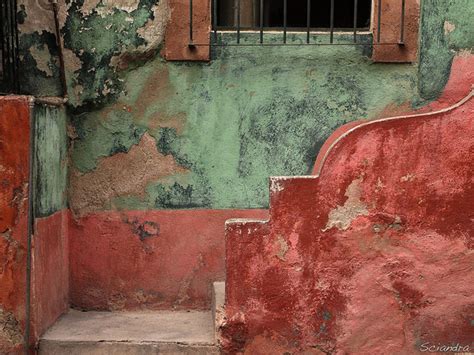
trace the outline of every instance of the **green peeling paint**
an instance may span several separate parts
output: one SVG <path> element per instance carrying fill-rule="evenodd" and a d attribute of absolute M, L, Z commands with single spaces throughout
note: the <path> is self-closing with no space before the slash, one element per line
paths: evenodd
<path fill-rule="evenodd" d="M 99 1 L 96 9 L 85 15 L 81 12 L 84 1 L 71 2 L 63 31 L 66 47 L 81 63 L 81 67 L 68 72 L 70 122 L 77 135 L 71 152 L 72 168 L 82 173 L 93 172 L 102 159 L 120 152 L 127 152 L 147 133 L 155 138 L 157 149 L 164 155 L 172 157 L 184 170 L 149 183 L 143 195 L 115 196 L 105 208 L 143 209 L 152 208 L 251 208 L 268 206 L 268 177 L 272 175 L 297 175 L 309 173 L 321 145 L 336 128 L 347 122 L 363 118 L 371 119 L 385 115 L 387 108 L 396 109 L 397 105 L 420 106 L 439 96 L 449 76 L 451 62 L 455 53 L 474 48 L 474 2 L 470 0 L 423 0 L 420 30 L 419 62 L 415 64 L 378 64 L 370 61 L 370 46 L 329 46 L 219 47 L 213 50 L 211 63 L 165 62 L 158 54 L 159 47 L 144 55 L 148 45 L 137 33 L 153 16 L 153 2 L 141 0 L 135 10 L 128 12 L 116 9 L 104 18 L 97 10 L 104 5 Z M 26 86 L 34 93 L 49 93 L 42 72 L 33 70 L 32 83 Z M 128 69 L 114 67 L 113 62 L 126 53 Z M 258 42 L 258 34 L 245 34 L 241 41 Z M 281 42 L 281 35 L 265 35 L 265 42 Z M 234 42 L 236 37 L 228 34 L 218 37 L 223 43 Z M 302 44 L 304 36 L 290 35 L 288 41 Z M 328 42 L 328 37 L 320 35 L 311 40 Z M 34 44 L 22 35 L 25 48 Z M 370 36 L 359 36 L 361 42 L 371 42 Z M 336 41 L 352 40 L 338 34 Z M 43 34 L 37 41 L 47 41 Z"/>
<path fill-rule="evenodd" d="M 67 171 L 67 166 L 68 162 L 67 153 L 68 141 L 66 133 L 66 125 L 67 119 L 64 108 L 59 108 L 40 105 L 35 105 L 34 110 L 34 115 L 36 132 L 35 153 L 35 179 L 36 183 L 35 194 L 35 215 L 41 217 L 49 215 L 65 207 L 66 207 Z"/>
<path fill-rule="evenodd" d="M 138 35 L 137 30 L 145 25 L 148 20 L 153 17 L 152 7 L 159 2 L 150 0 L 140 0 L 136 10 L 129 12 L 115 8 L 112 13 L 104 16 L 98 13 L 96 7 L 89 16 L 84 16 L 80 11 L 83 1 L 72 2 L 63 32 L 65 45 L 81 60 L 82 66 L 75 74 L 72 79 L 75 85 L 80 85 L 83 91 L 81 105 L 96 106 L 108 102 L 116 96 L 121 87 L 116 71 L 111 65 L 112 58 L 126 51 L 134 51 L 138 46 L 146 44 L 144 40 Z M 75 105 L 74 94 L 70 104 Z M 69 90 L 74 91 L 73 87 Z"/>
<path fill-rule="evenodd" d="M 58 51 L 56 39 L 54 34 L 38 27 L 38 30 L 30 33 L 19 33 L 19 51 L 20 69 L 19 73 L 20 87 L 20 93 L 29 94 L 39 96 L 56 96 L 61 94 L 61 89 L 58 60 Z M 38 67 L 36 61 L 33 57 L 31 51 L 34 47 L 43 49 L 48 53 L 48 57 L 43 59 L 47 62 L 52 74 L 51 76 L 41 71 Z M 17 15 L 18 22 L 21 26 L 29 15 L 34 17 L 34 13 L 28 14 L 28 11 L 22 3 L 18 8 Z"/>
<path fill-rule="evenodd" d="M 310 172 L 319 148 L 327 137 L 340 125 L 356 119 L 377 117 L 388 104 L 410 102 L 416 95 L 417 66 L 373 64 L 366 55 L 367 48 L 363 46 L 279 47 L 229 47 L 218 50 L 210 64 L 194 63 L 167 63 L 158 58 L 128 73 L 123 77 L 125 93 L 120 96 L 113 110 L 109 107 L 92 113 L 78 116 L 74 121 L 80 139 L 76 143 L 72 158 L 75 168 L 83 172 L 94 170 L 100 157 L 108 156 L 114 152 L 127 150 L 139 140 L 142 132 L 147 131 L 156 138 L 159 150 L 164 154 L 172 154 L 177 162 L 191 171 L 185 177 L 175 177 L 164 183 L 149 184 L 146 200 L 122 197 L 114 200 L 114 205 L 120 207 L 150 208 L 189 207 L 234 208 L 254 208 L 266 206 L 268 199 L 267 179 L 272 175 L 302 175 Z M 171 126 L 174 117 L 185 116 L 185 123 L 181 133 Z M 281 41 L 280 37 L 266 37 L 267 41 Z M 299 36 L 291 36 L 290 41 L 301 41 Z M 156 81 L 162 81 L 159 85 L 149 86 Z M 233 42 L 233 37 L 222 39 Z M 341 42 L 349 39 L 338 37 Z M 319 36 L 316 40 L 328 40 Z M 142 111 L 145 101 L 149 103 Z"/>

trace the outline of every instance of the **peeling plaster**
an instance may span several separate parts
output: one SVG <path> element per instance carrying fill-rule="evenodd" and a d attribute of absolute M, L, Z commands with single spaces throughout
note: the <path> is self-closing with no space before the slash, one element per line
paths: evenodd
<path fill-rule="evenodd" d="M 361 200 L 361 194 L 360 185 L 363 178 L 359 178 L 351 182 L 351 184 L 347 188 L 345 194 L 347 199 L 343 206 L 340 206 L 330 211 L 328 221 L 323 231 L 326 231 L 334 227 L 340 230 L 347 230 L 354 219 L 359 216 L 366 215 L 369 213 L 365 204 Z"/>
<path fill-rule="evenodd" d="M 67 48 L 63 49 L 63 53 L 66 69 L 67 70 L 71 73 L 73 73 L 81 69 L 83 64 L 80 58 L 71 50 Z"/>
<path fill-rule="evenodd" d="M 275 179 L 271 179 L 270 190 L 270 191 L 275 192 L 280 192 L 284 190 L 284 188 L 281 183 L 281 182 Z"/>
<path fill-rule="evenodd" d="M 170 13 L 169 10 L 168 1 L 162 0 L 156 5 L 152 7 L 153 15 L 153 19 L 150 18 L 145 25 L 137 30 L 138 35 L 142 38 L 147 42 L 147 46 L 140 46 L 139 49 L 143 50 L 148 47 L 149 48 L 156 48 L 163 42 L 164 34 L 169 17 Z"/>
<path fill-rule="evenodd" d="M 448 21 L 445 21 L 443 26 L 445 35 L 447 35 L 455 30 L 456 26 Z"/>
<path fill-rule="evenodd" d="M 28 34 L 36 32 L 40 33 L 43 31 L 54 33 L 55 32 L 54 23 L 54 17 L 51 4 L 50 5 L 48 0 L 18 0 L 18 7 L 20 8 L 23 6 L 26 10 L 27 15 L 22 23 L 20 22 L 18 26 L 19 31 L 21 35 Z"/>
<path fill-rule="evenodd" d="M 101 159 L 96 169 L 88 173 L 83 174 L 76 170 L 71 172 L 70 203 L 71 207 L 76 214 L 81 215 L 110 206 L 114 197 L 130 195 L 143 197 L 148 183 L 176 173 L 185 173 L 186 170 L 177 164 L 171 155 L 164 155 L 158 152 L 155 139 L 146 132 L 137 145 L 132 146 L 128 153 L 118 153 L 110 157 Z"/>
<path fill-rule="evenodd" d="M 414 180 L 416 176 L 417 175 L 409 173 L 407 174 L 406 175 L 401 177 L 400 180 L 402 182 L 409 182 Z"/>
<path fill-rule="evenodd" d="M 286 258 L 285 258 L 287 251 L 288 253 L 289 247 L 287 241 L 280 235 L 278 235 L 277 240 L 278 245 L 278 249 L 276 255 L 281 261 L 286 261 Z"/>
<path fill-rule="evenodd" d="M 50 53 L 48 49 L 43 46 L 41 48 L 34 46 L 32 47 L 31 47 L 29 51 L 36 63 L 36 67 L 46 75 L 46 77 L 52 77 L 53 73 L 51 68 L 50 59 L 52 58 Z"/>
<path fill-rule="evenodd" d="M 130 13 L 137 9 L 140 2 L 140 0 L 102 0 L 101 5 L 96 8 L 97 13 L 104 17 L 113 13 L 117 9 Z"/>
<path fill-rule="evenodd" d="M 361 118 L 375 118 L 381 115 L 384 107 L 403 108 L 421 104 L 424 98 L 433 98 L 447 76 L 451 53 L 443 53 L 445 47 L 454 53 L 471 44 L 470 30 L 466 24 L 473 7 L 457 4 L 447 7 L 442 0 L 428 0 L 423 3 L 425 16 L 423 20 L 419 71 L 416 66 L 398 65 L 385 66 L 371 63 L 362 49 L 342 46 L 319 48 L 300 47 L 236 48 L 216 48 L 212 62 L 203 65 L 197 64 L 164 62 L 158 53 L 170 11 L 169 1 L 107 0 L 59 2 L 61 30 L 65 40 L 65 60 L 73 124 L 80 125 L 79 121 L 101 121 L 100 110 L 119 116 L 117 101 L 129 105 L 134 122 L 158 141 L 166 141 L 167 152 L 190 170 L 190 182 L 169 177 L 169 184 L 177 183 L 192 188 L 193 201 L 206 201 L 201 207 L 229 208 L 234 207 L 266 207 L 268 199 L 267 177 L 271 175 L 300 175 L 309 172 L 321 144 L 334 129 L 344 123 Z M 116 125 L 110 128 L 106 137 L 84 129 L 74 146 L 72 163 L 78 167 L 86 159 L 96 161 L 102 157 L 116 152 L 115 147 L 128 149 L 130 145 L 115 144 L 116 137 L 133 130 L 135 126 Z M 25 45 L 28 51 L 32 40 L 50 42 L 49 52 L 54 52 L 52 13 L 47 0 L 19 0 L 25 8 L 26 18 L 21 27 L 22 35 L 48 33 L 50 38 L 29 38 Z M 54 77 L 49 77 L 42 68 L 31 65 L 24 76 L 32 78 L 23 90 L 47 93 L 59 79 L 57 68 L 53 69 Z M 152 202 L 163 193 L 161 189 L 149 194 L 150 208 L 156 207 Z M 281 36 L 268 34 L 267 42 L 281 42 Z M 382 92 L 375 83 L 381 80 L 386 83 Z M 175 131 L 160 131 L 162 126 L 174 127 Z M 424 92 L 422 99 L 416 95 L 420 87 Z M 229 34 L 223 41 L 235 41 Z M 140 100 L 123 99 L 132 96 L 138 96 Z M 135 201 L 130 202 L 129 208 L 136 208 Z M 445 29 L 452 30 L 447 37 Z M 440 7 L 439 13 L 431 10 Z M 257 75 L 261 80 L 254 82 Z"/>
<path fill-rule="evenodd" d="M 64 32 L 65 29 L 65 24 L 68 16 L 68 12 L 72 4 L 72 1 L 67 3 L 61 2 L 59 3 L 58 16 L 60 27 Z"/>
<path fill-rule="evenodd" d="M 86 16 L 91 14 L 95 9 L 101 1 L 102 0 L 84 0 L 83 4 L 80 10 L 83 15 Z"/>
<path fill-rule="evenodd" d="M 80 10 L 83 15 L 87 16 L 96 11 L 101 17 L 105 17 L 112 14 L 117 9 L 130 13 L 137 9 L 140 1 L 138 0 L 85 0 Z"/>

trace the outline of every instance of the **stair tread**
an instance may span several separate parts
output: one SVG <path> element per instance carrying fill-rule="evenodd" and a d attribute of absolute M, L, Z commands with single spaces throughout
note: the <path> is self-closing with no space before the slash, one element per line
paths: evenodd
<path fill-rule="evenodd" d="M 132 312 L 83 312 L 71 310 L 63 316 L 40 338 L 46 341 L 71 342 L 144 342 L 171 343 L 209 345 L 214 345 L 214 326 L 211 311 L 154 311 Z"/>

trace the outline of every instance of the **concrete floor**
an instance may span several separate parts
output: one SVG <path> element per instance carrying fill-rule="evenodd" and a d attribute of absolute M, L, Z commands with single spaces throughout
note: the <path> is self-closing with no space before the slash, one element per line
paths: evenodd
<path fill-rule="evenodd" d="M 42 336 L 40 343 L 40 355 L 70 355 L 89 354 L 93 355 L 112 354 L 196 354 L 217 354 L 218 350 L 215 344 L 214 324 L 211 312 L 185 311 L 176 312 L 170 311 L 146 312 L 83 312 L 72 310 L 64 316 Z"/>

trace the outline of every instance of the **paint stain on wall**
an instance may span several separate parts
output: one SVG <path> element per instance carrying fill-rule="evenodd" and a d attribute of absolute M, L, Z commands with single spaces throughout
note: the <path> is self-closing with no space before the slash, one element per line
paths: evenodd
<path fill-rule="evenodd" d="M 146 239 L 159 236 L 160 232 L 160 225 L 157 223 L 149 220 L 141 221 L 137 218 L 128 219 L 130 218 L 124 218 L 124 222 L 130 225 L 131 229 L 134 234 L 138 236 L 141 241 L 145 241 Z"/>

